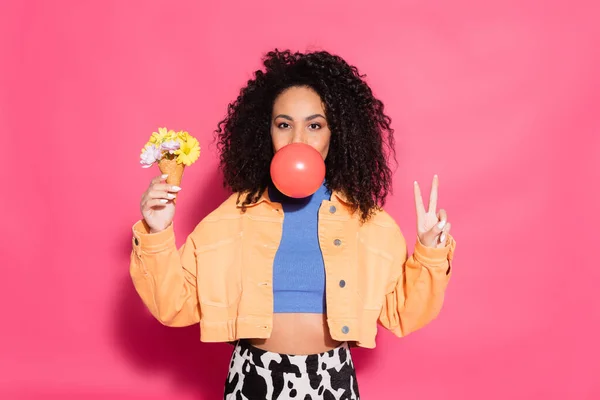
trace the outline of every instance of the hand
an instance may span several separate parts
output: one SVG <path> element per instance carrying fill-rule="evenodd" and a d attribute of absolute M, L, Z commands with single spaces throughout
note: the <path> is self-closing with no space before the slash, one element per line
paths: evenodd
<path fill-rule="evenodd" d="M 151 182 L 149 187 L 142 196 L 140 207 L 142 215 L 145 221 L 150 228 L 151 233 L 159 232 L 167 228 L 173 221 L 175 210 L 175 205 L 172 200 L 176 197 L 176 194 L 181 188 L 166 183 L 166 175 L 162 175 L 154 178 Z"/>
<path fill-rule="evenodd" d="M 426 212 L 418 183 L 414 181 L 414 189 L 417 218 L 417 234 L 420 241 L 423 245 L 434 248 L 438 248 L 445 247 L 449 231 L 451 226 L 447 219 L 447 215 L 446 211 L 442 209 L 436 214 L 438 195 L 439 179 L 437 175 L 434 175 L 432 187 L 430 195 L 429 206 Z"/>

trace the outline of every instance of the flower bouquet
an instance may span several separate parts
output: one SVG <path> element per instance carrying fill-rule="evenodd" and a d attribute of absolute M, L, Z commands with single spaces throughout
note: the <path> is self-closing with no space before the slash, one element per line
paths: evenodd
<path fill-rule="evenodd" d="M 165 128 L 159 128 L 158 132 L 154 132 L 142 150 L 140 157 L 140 162 L 143 168 L 148 168 L 157 162 L 161 172 L 168 175 L 166 182 L 172 185 L 180 185 L 185 167 L 191 165 L 199 158 L 200 152 L 200 146 L 198 140 L 185 131 L 176 132 Z"/>

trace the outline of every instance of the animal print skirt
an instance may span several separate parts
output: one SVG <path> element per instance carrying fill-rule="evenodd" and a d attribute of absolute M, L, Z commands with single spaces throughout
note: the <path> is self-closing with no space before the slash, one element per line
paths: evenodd
<path fill-rule="evenodd" d="M 238 341 L 232 355 L 229 371 L 225 385 L 224 400 L 272 400 L 295 399 L 303 400 L 320 399 L 359 400 L 359 393 L 355 370 L 347 342 L 337 348 L 324 353 L 311 355 L 289 355 L 270 352 L 257 348 L 244 341 Z"/>

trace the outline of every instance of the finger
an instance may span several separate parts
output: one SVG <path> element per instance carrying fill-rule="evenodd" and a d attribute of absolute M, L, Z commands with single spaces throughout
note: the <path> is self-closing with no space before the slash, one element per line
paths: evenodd
<path fill-rule="evenodd" d="M 430 198 L 428 212 L 433 212 L 434 214 L 437 208 L 438 194 L 439 183 L 439 179 L 438 175 L 434 175 L 432 184 L 432 188 L 430 194 Z"/>
<path fill-rule="evenodd" d="M 439 243 L 440 239 L 440 235 L 443 231 L 447 224 L 447 215 L 446 211 L 442 209 L 438 214 L 439 221 L 428 231 L 423 235 L 423 240 L 432 245 Z"/>
<path fill-rule="evenodd" d="M 420 219 L 421 216 L 425 214 L 425 210 L 420 188 L 417 181 L 414 181 L 414 190 L 415 204 L 417 215 L 417 219 Z"/>
<path fill-rule="evenodd" d="M 180 191 L 182 189 L 178 186 L 172 185 L 164 183 L 155 183 L 150 189 L 150 190 L 159 191 L 171 192 L 176 193 Z"/>
<path fill-rule="evenodd" d="M 440 243 L 444 244 L 444 245 L 446 244 L 446 240 L 448 236 L 451 226 L 451 225 L 448 221 L 444 227 L 442 232 L 440 236 Z"/>
<path fill-rule="evenodd" d="M 443 230 L 443 234 L 444 233 L 448 234 L 450 231 L 451 227 L 451 223 L 449 222 L 447 222 Z"/>
<path fill-rule="evenodd" d="M 168 202 L 169 204 L 170 200 L 164 199 L 151 199 L 153 200 L 149 200 L 145 205 L 145 210 L 148 210 L 157 207 L 164 207 Z"/>
<path fill-rule="evenodd" d="M 152 190 L 148 192 L 148 197 L 150 200 L 157 199 L 164 199 L 171 200 L 175 198 L 176 194 L 163 190 Z"/>
<path fill-rule="evenodd" d="M 437 225 L 441 226 L 440 227 L 440 232 L 444 227 L 447 222 L 448 222 L 448 218 L 447 213 L 445 209 L 440 209 L 437 215 L 439 221 Z"/>
<path fill-rule="evenodd" d="M 420 239 L 422 244 L 429 247 L 436 247 L 439 242 L 439 235 L 435 234 L 436 233 L 431 230 L 430 231 L 424 234 Z"/>
<path fill-rule="evenodd" d="M 159 176 L 158 176 L 152 179 L 151 181 L 151 185 L 157 184 L 158 183 L 165 182 L 167 177 L 168 177 L 168 174 L 164 174 Z"/>
<path fill-rule="evenodd" d="M 445 227 L 447 223 L 447 214 L 445 210 L 441 209 L 438 214 L 438 221 L 429 231 L 432 235 L 437 236 L 442 232 Z"/>

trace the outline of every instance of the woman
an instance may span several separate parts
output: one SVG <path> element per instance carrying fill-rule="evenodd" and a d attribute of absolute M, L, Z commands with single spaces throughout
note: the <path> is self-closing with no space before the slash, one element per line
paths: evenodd
<path fill-rule="evenodd" d="M 418 235 L 413 256 L 407 257 L 405 238 L 391 217 L 381 209 L 392 183 L 384 145 L 393 153 L 393 131 L 381 101 L 375 98 L 355 67 L 326 52 L 296 53 L 274 51 L 266 55 L 263 72 L 258 70 L 228 109 L 228 114 L 217 129 L 221 166 L 225 183 L 234 194 L 196 226 L 179 251 L 176 247 L 172 221 L 176 207 L 172 201 L 181 188 L 165 184 L 164 176 L 153 179 L 141 200 L 142 219 L 133 228 L 134 237 L 130 271 L 137 291 L 153 315 L 167 326 L 201 325 L 201 341 L 235 343 L 225 388 L 225 399 L 359 399 L 359 392 L 349 346 L 374 347 L 378 323 L 401 337 L 426 325 L 439 314 L 450 275 L 450 264 L 455 246 L 446 212 L 437 210 L 438 179 L 434 177 L 428 210 L 424 206 L 417 182 L 414 186 Z M 291 199 L 278 192 L 270 180 L 269 168 L 274 152 L 295 141 L 307 144 L 319 151 L 326 163 L 326 180 L 317 192 L 305 199 Z"/>

